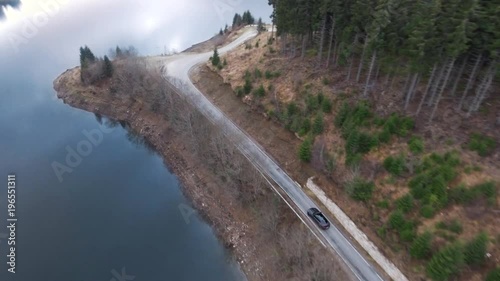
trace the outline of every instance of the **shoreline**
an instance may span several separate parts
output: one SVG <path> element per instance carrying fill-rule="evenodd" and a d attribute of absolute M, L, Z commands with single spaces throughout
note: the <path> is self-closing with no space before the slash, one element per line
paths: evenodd
<path fill-rule="evenodd" d="M 100 90 L 92 85 L 88 90 L 82 89 L 75 90 L 66 88 L 61 78 L 73 72 L 79 71 L 78 67 L 67 70 L 54 81 L 54 88 L 57 93 L 57 98 L 69 106 L 116 120 L 126 122 L 131 130 L 142 137 L 154 147 L 155 152 L 161 156 L 165 165 L 179 180 L 181 192 L 185 195 L 199 215 L 214 231 L 217 238 L 229 253 L 232 260 L 236 262 L 239 268 L 249 281 L 262 280 L 259 276 L 262 270 L 257 262 L 251 259 L 251 240 L 246 234 L 248 226 L 244 223 L 227 219 L 222 213 L 228 210 L 225 206 L 232 206 L 235 202 L 220 202 L 221 198 L 215 199 L 208 194 L 210 190 L 209 183 L 217 184 L 221 181 L 214 177 L 207 167 L 196 163 L 195 157 L 185 145 L 180 137 L 173 134 L 167 123 L 158 127 L 156 118 L 150 114 L 137 113 L 122 106 L 114 106 L 103 102 L 89 103 L 86 98 L 90 95 L 95 96 Z"/>

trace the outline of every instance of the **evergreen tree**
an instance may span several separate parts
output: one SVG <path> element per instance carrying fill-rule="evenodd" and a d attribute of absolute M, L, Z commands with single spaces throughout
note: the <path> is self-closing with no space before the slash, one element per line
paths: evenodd
<path fill-rule="evenodd" d="M 477 235 L 474 239 L 470 241 L 465 245 L 464 254 L 464 258 L 466 263 L 471 266 L 476 266 L 480 265 L 484 263 L 487 247 L 488 237 L 486 233 L 482 232 Z"/>
<path fill-rule="evenodd" d="M 453 244 L 446 247 L 434 255 L 428 264 L 426 268 L 427 275 L 434 281 L 444 281 L 449 280 L 450 277 L 459 273 L 464 261 L 464 256 L 461 245 L 457 244 Z"/>
<path fill-rule="evenodd" d="M 307 137 L 300 146 L 299 151 L 299 159 L 304 162 L 310 162 L 310 161 L 312 157 L 312 141 L 310 137 Z"/>
<path fill-rule="evenodd" d="M 259 18 L 258 22 L 257 27 L 258 32 L 260 33 L 264 31 L 266 31 L 266 29 L 262 21 L 262 18 Z"/>
<path fill-rule="evenodd" d="M 117 46 L 115 51 L 116 55 L 117 58 L 121 58 L 123 55 L 123 53 L 120 47 L 118 46 Z"/>
<path fill-rule="evenodd" d="M 323 116 L 322 112 L 319 112 L 316 116 L 313 122 L 313 126 L 312 130 L 313 134 L 318 135 L 324 132 L 324 123 Z"/>
<path fill-rule="evenodd" d="M 111 62 L 107 56 L 104 56 L 103 73 L 105 77 L 110 78 L 113 76 L 113 72 L 114 72 L 113 66 Z"/>
<path fill-rule="evenodd" d="M 232 25 L 233 29 L 234 29 L 242 25 L 243 19 L 242 21 L 242 16 L 240 14 L 236 13 L 233 19 L 233 23 Z"/>
<path fill-rule="evenodd" d="M 211 61 L 213 66 L 219 66 L 220 62 L 220 58 L 218 53 L 217 46 L 214 50 L 213 57 L 212 55 Z"/>
<path fill-rule="evenodd" d="M 426 232 L 421 235 L 420 235 L 415 239 L 411 245 L 410 250 L 410 255 L 415 258 L 420 259 L 426 258 L 431 253 L 431 249 L 432 235 L 430 232 Z"/>

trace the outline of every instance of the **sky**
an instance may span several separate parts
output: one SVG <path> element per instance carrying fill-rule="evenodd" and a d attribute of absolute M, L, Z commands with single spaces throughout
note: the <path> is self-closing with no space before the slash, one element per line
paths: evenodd
<path fill-rule="evenodd" d="M 246 10 L 250 10 L 257 20 L 261 16 L 265 23 L 270 21 L 271 8 L 267 5 L 267 0 L 184 0 L 180 1 L 166 0 L 105 0 L 23 0 L 20 9 L 7 8 L 5 12 L 6 16 L 0 23 L 0 51 L 5 54 L 9 52 L 18 53 L 33 45 L 43 47 L 47 40 L 59 42 L 58 55 L 64 56 L 74 55 L 79 46 L 89 44 L 94 53 L 102 53 L 111 48 L 110 44 L 125 46 L 132 45 L 136 46 L 141 54 L 148 55 L 163 53 L 165 49 L 170 50 L 181 51 L 216 34 L 226 23 L 230 25 L 235 13 L 242 13 Z M 64 39 L 57 37 L 61 34 L 66 34 Z"/>

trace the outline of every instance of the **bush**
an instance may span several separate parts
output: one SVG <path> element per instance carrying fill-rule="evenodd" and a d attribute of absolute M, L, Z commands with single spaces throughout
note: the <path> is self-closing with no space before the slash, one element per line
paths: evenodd
<path fill-rule="evenodd" d="M 398 199 L 396 203 L 398 209 L 404 212 L 405 213 L 409 213 L 413 208 L 413 198 L 410 193 Z"/>
<path fill-rule="evenodd" d="M 259 70 L 261 69 L 255 68 L 254 72 L 254 76 L 257 80 L 258 79 L 262 78 L 262 72 Z"/>
<path fill-rule="evenodd" d="M 318 113 L 314 120 L 312 129 L 312 133 L 316 135 L 322 134 L 324 130 L 324 126 L 323 115 L 320 111 L 320 113 Z"/>
<path fill-rule="evenodd" d="M 406 167 L 406 162 L 405 158 L 401 155 L 400 155 L 396 157 L 390 156 L 385 159 L 383 165 L 386 170 L 393 175 L 398 176 L 399 176 L 408 169 Z"/>
<path fill-rule="evenodd" d="M 455 219 L 450 222 L 448 222 L 442 221 L 436 224 L 436 228 L 441 229 L 448 230 L 459 235 L 463 230 L 461 223 L 457 220 Z"/>
<path fill-rule="evenodd" d="M 248 78 L 246 78 L 245 81 L 245 83 L 243 87 L 244 93 L 246 95 L 250 94 L 253 88 L 253 86 L 251 80 Z"/>
<path fill-rule="evenodd" d="M 273 78 L 273 75 L 271 71 L 267 70 L 266 69 L 264 76 L 265 74 L 265 78 L 268 79 L 268 80 Z"/>
<path fill-rule="evenodd" d="M 496 281 L 500 280 L 500 267 L 496 267 L 495 269 L 491 270 L 488 274 L 485 279 L 485 281 Z"/>
<path fill-rule="evenodd" d="M 386 199 L 384 199 L 377 203 L 377 206 L 381 208 L 388 209 L 389 209 L 389 201 Z"/>
<path fill-rule="evenodd" d="M 299 159 L 304 162 L 310 162 L 310 161 L 312 157 L 312 140 L 309 138 L 308 138 L 300 145 L 299 152 Z"/>
<path fill-rule="evenodd" d="M 464 259 L 467 264 L 471 266 L 477 266 L 482 265 L 485 261 L 485 257 L 487 248 L 488 238 L 487 234 L 484 232 L 480 232 L 474 239 L 470 241 L 465 245 L 464 252 Z"/>
<path fill-rule="evenodd" d="M 359 177 L 355 177 L 354 179 L 346 184 L 346 190 L 351 197 L 356 200 L 365 202 L 371 199 L 375 186 L 373 182 L 368 182 L 363 179 Z"/>
<path fill-rule="evenodd" d="M 287 112 L 288 116 L 292 116 L 300 113 L 300 109 L 299 108 L 296 104 L 297 103 L 292 102 L 287 105 Z"/>
<path fill-rule="evenodd" d="M 245 94 L 243 87 L 239 86 L 240 87 L 237 87 L 235 91 L 236 91 L 236 95 L 239 97 L 243 97 Z"/>
<path fill-rule="evenodd" d="M 308 94 L 306 98 L 306 111 L 309 113 L 315 112 L 318 109 L 320 105 L 318 102 L 318 100 L 315 96 Z"/>
<path fill-rule="evenodd" d="M 424 148 L 424 143 L 422 138 L 413 136 L 409 141 L 408 144 L 410 151 L 414 153 L 415 154 L 419 154 L 423 152 Z"/>
<path fill-rule="evenodd" d="M 259 97 L 264 97 L 266 92 L 263 85 L 262 85 L 253 92 L 254 96 Z"/>
<path fill-rule="evenodd" d="M 406 220 L 402 211 L 401 210 L 397 210 L 393 212 L 392 212 L 390 216 L 388 221 L 390 228 L 395 229 L 400 231 L 404 229 Z"/>
<path fill-rule="evenodd" d="M 414 223 L 410 222 L 406 222 L 404 225 L 402 230 L 400 230 L 400 239 L 405 242 L 410 242 L 414 240 L 416 235 Z"/>
<path fill-rule="evenodd" d="M 307 134 L 311 129 L 311 123 L 309 119 L 307 118 L 305 118 L 302 122 L 301 129 L 300 127 L 299 133 L 298 131 L 299 136 L 303 136 Z"/>
<path fill-rule="evenodd" d="M 428 257 L 431 253 L 431 249 L 432 235 L 430 232 L 425 232 L 421 235 L 417 236 L 417 237 L 413 242 L 411 245 L 410 250 L 410 255 L 415 258 L 419 259 L 423 259 Z"/>
<path fill-rule="evenodd" d="M 403 137 L 407 136 L 408 132 L 414 129 L 415 124 L 413 119 L 409 117 L 400 116 L 396 114 L 392 114 L 386 121 L 384 125 L 384 130 L 386 130 L 392 135 L 397 135 L 401 137 Z"/>
<path fill-rule="evenodd" d="M 321 105 L 322 109 L 323 112 L 326 113 L 331 113 L 332 109 L 332 103 L 330 99 L 329 98 L 325 98 L 322 103 Z"/>
<path fill-rule="evenodd" d="M 420 213 L 423 217 L 428 218 L 432 218 L 434 216 L 435 212 L 435 208 L 432 206 L 428 204 L 421 207 Z"/>
<path fill-rule="evenodd" d="M 220 59 L 217 48 L 215 48 L 214 51 L 212 58 L 211 56 L 211 61 L 212 65 L 218 67 L 220 64 Z"/>
<path fill-rule="evenodd" d="M 487 136 L 476 133 L 473 133 L 470 139 L 468 144 L 468 148 L 473 151 L 476 151 L 479 155 L 483 157 L 487 156 L 492 153 L 496 146 L 497 145 L 495 139 Z"/>
<path fill-rule="evenodd" d="M 322 79 L 323 86 L 324 84 L 325 86 L 330 84 L 330 83 L 329 79 L 325 77 L 325 78 Z"/>
<path fill-rule="evenodd" d="M 385 129 L 383 129 L 378 135 L 378 139 L 380 143 L 387 143 L 389 142 L 391 138 L 391 134 L 389 130 Z"/>
<path fill-rule="evenodd" d="M 488 200 L 492 204 L 496 203 L 497 192 L 497 188 L 495 182 L 484 182 L 486 183 L 479 184 L 470 188 L 466 188 L 463 184 L 451 189 L 450 192 L 450 199 L 454 202 L 458 204 L 464 204 L 469 203 L 479 198 L 484 198 Z"/>
<path fill-rule="evenodd" d="M 458 274 L 462 266 L 464 261 L 464 257 L 461 246 L 458 244 L 453 244 L 444 248 L 434 255 L 428 264 L 426 268 L 426 272 L 429 277 L 433 280 L 438 281 L 443 281 L 447 280 L 452 276 Z"/>

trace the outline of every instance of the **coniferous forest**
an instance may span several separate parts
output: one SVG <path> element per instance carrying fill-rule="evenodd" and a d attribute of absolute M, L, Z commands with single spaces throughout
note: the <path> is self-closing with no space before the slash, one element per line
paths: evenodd
<path fill-rule="evenodd" d="M 322 68 L 334 68 L 341 65 L 347 68 L 346 80 L 363 84 L 362 96 L 369 97 L 373 80 L 381 80 L 387 87 L 395 77 L 404 77 L 405 85 L 402 91 L 402 105 L 406 110 L 410 102 L 419 103 L 418 108 L 412 113 L 418 115 L 423 107 L 428 107 L 430 111 L 429 121 L 432 121 L 442 99 L 446 97 L 453 99 L 457 110 L 462 110 L 467 117 L 479 110 L 486 98 L 492 95 L 499 95 L 494 90 L 498 75 L 500 40 L 500 2 L 483 0 L 418 1 L 400 0 L 357 0 L 351 1 L 329 0 L 269 0 L 269 4 L 274 8 L 271 18 L 277 27 L 277 34 L 281 41 L 281 51 L 286 55 L 303 58 L 308 50 L 314 49 L 317 57 L 317 67 Z M 425 85 L 423 93 L 417 96 L 416 89 L 418 85 Z"/>

